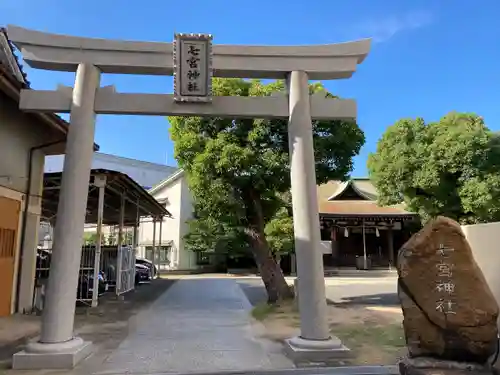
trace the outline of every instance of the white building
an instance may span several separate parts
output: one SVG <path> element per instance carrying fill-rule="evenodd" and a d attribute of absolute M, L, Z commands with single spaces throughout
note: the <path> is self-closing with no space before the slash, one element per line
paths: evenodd
<path fill-rule="evenodd" d="M 92 165 L 93 169 L 107 169 L 121 172 L 126 174 L 146 189 L 160 202 L 164 203 L 174 218 L 166 218 L 162 224 L 161 243 L 160 239 L 160 224 L 156 224 L 156 244 L 158 249 L 157 256 L 161 268 L 173 270 L 185 270 L 197 268 L 195 254 L 184 250 L 182 238 L 187 232 L 186 221 L 192 217 L 192 200 L 183 171 L 175 167 L 95 152 Z M 141 222 L 139 229 L 139 246 L 137 256 L 152 259 L 153 237 L 153 224 L 150 218 Z M 46 157 L 45 172 L 58 172 L 63 170 L 64 155 Z M 43 240 L 49 235 L 46 228 L 42 228 L 39 238 Z M 103 233 L 108 234 L 114 229 L 103 227 Z M 85 228 L 85 232 L 91 232 L 95 230 L 95 226 Z"/>
<path fill-rule="evenodd" d="M 187 232 L 188 228 L 186 221 L 192 218 L 193 210 L 193 204 L 192 199 L 183 170 L 179 170 L 162 181 L 149 191 L 156 200 L 165 204 L 168 211 L 172 214 L 173 218 L 166 218 L 162 224 L 162 229 L 161 242 L 163 250 L 159 255 L 168 253 L 168 257 L 170 262 L 168 269 L 181 270 L 197 269 L 196 254 L 185 249 L 183 238 Z M 153 224 L 150 220 L 149 222 L 141 223 L 139 230 L 140 246 L 140 256 L 150 257 L 148 250 L 152 249 L 153 239 Z M 156 227 L 156 242 L 158 245 L 159 239 L 159 225 L 157 222 Z"/>

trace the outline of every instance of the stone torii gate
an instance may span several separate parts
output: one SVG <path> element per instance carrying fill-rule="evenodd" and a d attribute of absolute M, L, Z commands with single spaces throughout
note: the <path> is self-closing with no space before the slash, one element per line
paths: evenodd
<path fill-rule="evenodd" d="M 320 239 L 312 129 L 312 119 L 356 119 L 356 101 L 326 98 L 322 95 L 309 95 L 308 81 L 350 78 L 369 52 L 370 40 L 315 46 L 252 46 L 212 45 L 212 36 L 197 34 L 176 34 L 174 43 L 120 41 L 77 37 L 39 32 L 15 26 L 8 26 L 9 39 L 20 49 L 27 64 L 34 68 L 61 71 L 77 71 L 74 87 L 58 87 L 56 91 L 22 90 L 20 108 L 27 111 L 70 113 L 70 120 L 54 243 L 51 269 L 40 339 L 29 344 L 24 351 L 14 355 L 13 367 L 19 369 L 70 368 L 90 353 L 92 345 L 73 335 L 76 291 L 94 138 L 96 114 L 121 114 L 225 117 L 236 118 L 289 118 L 291 185 L 301 327 L 301 336 L 288 340 L 288 351 L 297 356 L 305 355 L 319 361 L 323 355 L 330 358 L 347 350 L 337 338 L 330 335 L 327 320 L 322 254 L 319 249 Z M 268 97 L 228 97 L 211 95 L 211 76 L 238 78 L 287 79 L 288 94 L 279 94 Z M 174 94 L 117 93 L 112 86 L 100 87 L 101 73 L 160 75 L 174 75 Z"/>

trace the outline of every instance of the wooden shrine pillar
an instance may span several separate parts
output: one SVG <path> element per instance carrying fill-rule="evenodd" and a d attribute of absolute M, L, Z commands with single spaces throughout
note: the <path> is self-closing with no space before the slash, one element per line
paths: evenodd
<path fill-rule="evenodd" d="M 387 237 L 388 243 L 387 243 L 389 254 L 389 267 L 395 267 L 396 265 L 394 261 L 394 251 L 393 236 L 393 232 L 392 225 L 388 228 L 387 233 Z"/>

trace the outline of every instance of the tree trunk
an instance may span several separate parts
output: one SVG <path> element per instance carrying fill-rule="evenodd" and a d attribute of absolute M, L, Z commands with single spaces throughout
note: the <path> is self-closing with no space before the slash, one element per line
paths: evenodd
<path fill-rule="evenodd" d="M 280 300 L 293 298 L 293 294 L 285 279 L 281 269 L 272 255 L 268 244 L 263 233 L 259 233 L 253 228 L 248 228 L 247 230 L 250 240 L 252 252 L 262 279 L 266 288 L 269 303 L 275 303 Z"/>
<path fill-rule="evenodd" d="M 279 264 L 275 261 L 268 243 L 265 237 L 264 228 L 265 223 L 260 198 L 253 190 L 249 192 L 250 201 L 247 206 L 247 218 L 250 224 L 246 231 L 251 245 L 251 249 L 260 274 L 266 288 L 268 296 L 268 303 L 275 303 L 280 300 L 293 298 L 293 293 L 291 289 L 288 285 L 285 279 Z"/>

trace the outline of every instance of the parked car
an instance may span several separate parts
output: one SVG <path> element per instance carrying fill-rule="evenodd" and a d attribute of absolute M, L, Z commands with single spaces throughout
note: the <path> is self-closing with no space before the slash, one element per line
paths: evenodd
<path fill-rule="evenodd" d="M 142 258 L 136 258 L 136 264 L 147 266 L 150 269 L 152 277 L 156 277 L 157 273 L 157 267 L 152 265 L 154 264 L 150 261 L 146 259 Z"/>
<path fill-rule="evenodd" d="M 94 272 L 90 270 L 86 270 L 80 273 L 80 274 L 77 292 L 77 299 L 92 299 L 93 294 L 94 290 Z M 103 294 L 108 291 L 109 285 L 104 272 L 100 271 L 98 275 L 98 294 L 99 296 Z"/>
<path fill-rule="evenodd" d="M 135 267 L 135 284 L 142 282 L 152 281 L 152 265 L 146 260 L 139 259 L 138 261 L 136 258 Z M 109 263 L 106 270 L 108 277 L 108 282 L 110 286 L 116 286 L 116 267 L 114 263 Z"/>
<path fill-rule="evenodd" d="M 135 266 L 135 284 L 138 284 L 142 282 L 148 282 L 152 279 L 151 272 L 150 268 L 147 266 L 142 264 L 136 263 Z"/>
<path fill-rule="evenodd" d="M 94 274 L 93 270 L 87 269 L 81 271 L 79 276 L 77 290 L 77 299 L 91 299 L 93 292 L 93 284 Z M 49 275 L 52 254 L 49 250 L 37 248 L 37 262 L 36 269 L 37 267 L 36 278 L 39 279 L 47 279 Z M 109 287 L 108 281 L 104 272 L 100 270 L 98 277 L 98 294 L 101 295 L 107 291 Z"/>

